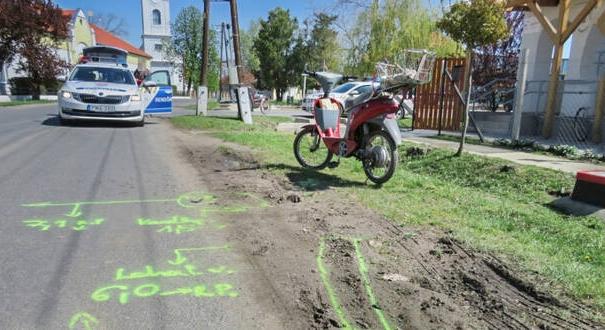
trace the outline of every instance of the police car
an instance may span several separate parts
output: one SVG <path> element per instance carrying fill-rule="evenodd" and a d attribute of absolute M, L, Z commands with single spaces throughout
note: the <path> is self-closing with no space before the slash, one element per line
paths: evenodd
<path fill-rule="evenodd" d="M 144 126 L 145 114 L 171 113 L 172 109 L 172 89 L 170 81 L 170 75 L 168 71 L 155 71 L 147 77 L 139 85 L 126 63 L 127 51 L 112 47 L 97 46 L 85 48 L 80 63 L 64 78 L 65 82 L 58 93 L 58 115 L 62 124 L 73 121 L 96 120 L 130 122 L 140 126 Z"/>

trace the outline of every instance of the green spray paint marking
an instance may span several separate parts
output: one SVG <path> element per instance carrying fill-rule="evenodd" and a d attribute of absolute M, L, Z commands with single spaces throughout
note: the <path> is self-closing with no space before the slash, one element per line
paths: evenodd
<path fill-rule="evenodd" d="M 360 243 L 360 239 L 351 239 L 354 246 L 358 265 L 359 272 L 367 295 L 369 299 L 373 309 L 379 320 L 382 325 L 383 329 L 388 330 L 392 329 L 389 324 L 379 306 L 376 298 L 371 287 L 368 275 L 368 268 L 365 262 L 365 260 L 361 251 Z"/>
<path fill-rule="evenodd" d="M 87 205 L 111 205 L 128 204 L 151 203 L 164 203 L 171 202 L 176 203 L 180 206 L 185 208 L 202 207 L 215 203 L 216 197 L 210 194 L 202 192 L 191 192 L 180 195 L 176 198 L 160 199 L 130 200 L 97 201 L 56 202 L 50 202 L 50 201 L 26 204 L 22 204 L 23 207 L 41 208 L 50 207 L 57 207 L 64 206 L 71 207 L 71 211 L 65 215 L 73 217 L 81 216 L 81 207 Z"/>
<path fill-rule="evenodd" d="M 79 204 L 75 204 L 71 211 L 72 212 L 67 213 L 66 216 L 74 218 L 80 217 L 82 214 L 81 209 L 81 205 Z"/>
<path fill-rule="evenodd" d="M 331 285 L 329 278 L 329 273 L 324 265 L 323 258 L 325 251 L 326 246 L 324 237 L 320 241 L 319 251 L 316 260 L 321 279 L 327 292 L 330 302 L 338 317 L 343 328 L 346 329 L 352 329 L 352 328 L 346 317 L 344 309 L 340 303 L 334 289 Z"/>
<path fill-rule="evenodd" d="M 117 268 L 114 281 L 132 280 L 146 278 L 164 278 L 187 277 L 195 277 L 210 274 L 216 275 L 217 274 L 222 274 L 229 275 L 234 273 L 237 271 L 225 266 L 220 266 L 210 267 L 204 270 L 206 272 L 200 272 L 196 266 L 191 264 L 184 264 L 182 269 L 156 269 L 151 265 L 146 265 L 143 271 L 135 271 L 128 273 L 126 272 L 125 268 Z"/>
<path fill-rule="evenodd" d="M 141 226 L 157 226 L 161 227 L 156 232 L 165 233 L 172 233 L 179 234 L 196 230 L 205 227 L 211 227 L 215 229 L 222 229 L 226 226 L 215 221 L 209 221 L 204 218 L 191 218 L 187 216 L 173 216 L 167 219 L 162 219 L 158 220 L 142 218 L 137 219 L 137 224 Z"/>
<path fill-rule="evenodd" d="M 231 248 L 231 246 L 227 244 L 226 245 L 220 246 L 199 247 L 197 248 L 185 248 L 175 249 L 174 252 L 175 256 L 176 256 L 174 260 L 169 260 L 168 263 L 172 265 L 179 265 L 184 263 L 187 262 L 187 258 L 183 255 L 183 252 L 200 251 L 215 251 L 220 250 L 229 251 Z"/>
<path fill-rule="evenodd" d="M 88 201 L 62 202 L 53 202 L 49 201 L 36 203 L 22 204 L 23 207 L 39 208 L 54 207 L 70 207 L 70 211 L 64 215 L 74 218 L 82 216 L 82 206 L 93 205 L 113 205 L 128 204 L 151 203 L 166 203 L 173 202 L 184 208 L 202 208 L 207 212 L 226 212 L 235 213 L 244 212 L 253 207 L 245 205 L 239 205 L 223 207 L 218 207 L 215 205 L 217 200 L 216 196 L 208 193 L 200 192 L 191 192 L 180 195 L 176 198 L 158 199 L 132 200 Z M 244 192 L 237 192 L 235 196 L 250 198 L 259 203 L 257 207 L 264 208 L 271 206 L 267 201 L 253 194 Z"/>
<path fill-rule="evenodd" d="M 118 301 L 121 305 L 127 304 L 130 300 L 131 295 L 137 298 L 147 298 L 155 296 L 162 296 L 189 295 L 198 298 L 217 298 L 221 297 L 234 298 L 239 296 L 239 293 L 234 289 L 233 285 L 226 283 L 218 283 L 213 285 L 199 284 L 189 287 L 181 287 L 164 292 L 159 284 L 151 283 L 146 283 L 137 286 L 132 289 L 127 285 L 113 285 L 100 288 L 94 291 L 91 295 L 91 299 L 96 302 L 105 302 L 111 300 L 113 296 L 112 294 L 117 293 Z"/>
<path fill-rule="evenodd" d="M 82 328 L 86 330 L 91 330 L 95 327 L 94 326 L 98 324 L 98 320 L 96 318 L 89 314 L 85 312 L 79 312 L 72 316 L 70 320 L 68 325 L 69 329 L 75 329 L 78 324 L 81 324 Z"/>
<path fill-rule="evenodd" d="M 102 224 L 105 220 L 101 218 L 98 218 L 93 220 L 86 220 L 64 219 L 47 220 L 43 219 L 32 219 L 24 220 L 23 222 L 26 227 L 34 228 L 40 231 L 47 231 L 52 228 L 67 229 L 71 229 L 75 231 L 82 231 L 88 229 L 89 226 L 98 225 Z"/>

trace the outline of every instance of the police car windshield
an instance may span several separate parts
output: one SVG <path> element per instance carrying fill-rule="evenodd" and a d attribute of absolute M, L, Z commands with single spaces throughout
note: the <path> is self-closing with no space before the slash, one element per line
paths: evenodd
<path fill-rule="evenodd" d="M 100 82 L 122 84 L 129 84 L 133 85 L 136 84 L 132 75 L 129 70 L 115 68 L 93 67 L 78 67 L 71 76 L 70 81 Z"/>

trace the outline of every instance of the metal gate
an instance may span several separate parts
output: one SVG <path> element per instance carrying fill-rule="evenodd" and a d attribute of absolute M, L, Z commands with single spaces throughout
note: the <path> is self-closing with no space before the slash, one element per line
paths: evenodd
<path fill-rule="evenodd" d="M 461 91 L 463 88 L 463 82 L 465 58 L 441 59 L 436 59 L 433 75 L 432 82 L 417 87 L 414 102 L 414 106 L 413 129 L 426 129 L 456 131 L 460 130 L 464 106 L 462 102 L 456 94 L 453 83 L 446 77 L 442 79 L 444 65 L 451 74 L 454 71 L 459 71 L 453 73 L 456 85 Z M 441 95 L 442 87 L 444 92 L 442 97 Z"/>

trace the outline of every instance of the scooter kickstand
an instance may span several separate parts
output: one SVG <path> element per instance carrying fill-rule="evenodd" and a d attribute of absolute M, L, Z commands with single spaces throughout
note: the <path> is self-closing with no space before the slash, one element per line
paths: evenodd
<path fill-rule="evenodd" d="M 339 166 L 340 162 L 340 156 L 339 156 L 336 161 L 332 161 L 328 163 L 327 167 L 330 168 L 335 168 Z"/>

